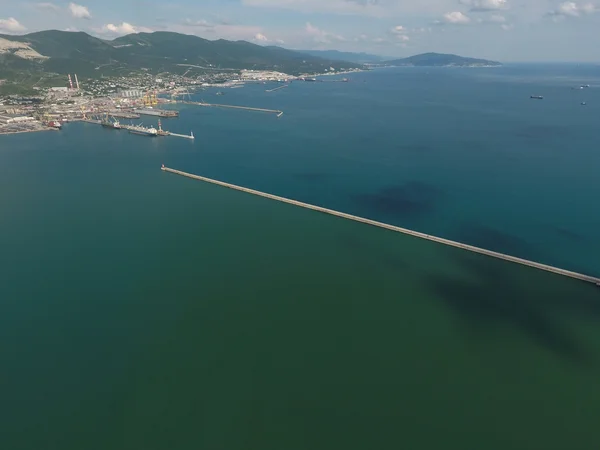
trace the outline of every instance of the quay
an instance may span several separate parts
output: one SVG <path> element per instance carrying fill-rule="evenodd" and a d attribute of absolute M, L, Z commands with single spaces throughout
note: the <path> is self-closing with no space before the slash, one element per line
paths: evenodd
<path fill-rule="evenodd" d="M 279 117 L 283 116 L 283 111 L 260 108 L 230 105 L 220 104 L 211 104 L 202 102 L 184 101 L 177 101 L 177 103 L 189 104 L 192 105 L 208 107 L 214 107 L 236 109 L 252 111 L 271 113 L 275 114 Z"/>
<path fill-rule="evenodd" d="M 193 174 L 165 167 L 162 165 L 161 170 L 178 175 L 232 189 L 289 204 L 370 225 L 434 242 L 503 260 L 583 281 L 594 284 L 600 288 L 600 278 L 574 272 L 539 263 L 489 250 L 407 229 L 361 217 L 321 207 L 274 195 L 224 182 Z"/>
<path fill-rule="evenodd" d="M 141 117 L 140 114 L 135 113 L 119 112 L 110 112 L 109 114 L 114 117 L 116 118 L 133 119 L 138 119 Z"/>

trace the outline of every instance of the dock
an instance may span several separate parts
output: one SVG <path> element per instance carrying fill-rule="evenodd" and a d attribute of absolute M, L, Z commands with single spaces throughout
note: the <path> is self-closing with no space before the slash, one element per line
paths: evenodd
<path fill-rule="evenodd" d="M 278 196 L 193 174 L 188 173 L 162 166 L 161 170 L 170 173 L 205 182 L 281 202 L 362 223 L 430 241 L 499 259 L 545 271 L 594 284 L 600 288 L 600 278 L 582 274 L 520 258 L 454 241 L 403 228 L 325 208 Z"/>
<path fill-rule="evenodd" d="M 275 114 L 279 117 L 283 116 L 283 111 L 279 110 L 274 110 L 270 109 L 260 108 L 241 106 L 220 104 L 213 104 L 201 102 L 185 101 L 180 101 L 176 102 L 186 104 L 207 107 L 212 107 L 225 108 L 245 110 L 258 112 L 262 112 Z"/>
<path fill-rule="evenodd" d="M 109 114 L 114 117 L 116 118 L 133 119 L 138 119 L 141 117 L 140 114 L 123 112 L 110 112 Z"/>

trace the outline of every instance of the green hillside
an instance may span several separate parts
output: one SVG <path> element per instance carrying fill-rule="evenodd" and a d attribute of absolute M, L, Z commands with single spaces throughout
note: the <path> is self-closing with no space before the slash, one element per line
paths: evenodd
<path fill-rule="evenodd" d="M 501 66 L 502 64 L 498 62 L 482 59 L 464 57 L 452 54 L 429 53 L 425 53 L 401 59 L 386 61 L 382 64 L 393 66 L 445 66 L 468 67 L 495 66 Z"/>
<path fill-rule="evenodd" d="M 9 54 L 0 54 L 0 72 L 12 77 L 15 73 L 26 72 L 51 72 L 61 74 L 76 73 L 81 77 L 97 78 L 101 75 L 119 75 L 143 70 L 153 73 L 167 72 L 182 73 L 195 65 L 197 70 L 238 69 L 275 70 L 293 74 L 323 72 L 331 66 L 337 69 L 361 67 L 355 63 L 333 61 L 275 47 L 264 47 L 244 41 L 208 40 L 195 36 L 169 32 L 140 33 L 128 35 L 109 41 L 99 39 L 82 32 L 69 32 L 49 30 L 20 36 L 0 35 L 4 39 L 25 44 L 48 59 L 25 59 Z"/>

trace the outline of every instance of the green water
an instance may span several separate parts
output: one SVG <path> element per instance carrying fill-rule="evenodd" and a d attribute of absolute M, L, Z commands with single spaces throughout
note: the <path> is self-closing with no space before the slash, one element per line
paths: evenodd
<path fill-rule="evenodd" d="M 17 449 L 314 448 L 385 448 L 538 449 L 593 448 L 596 441 L 600 394 L 596 388 L 599 375 L 598 290 L 582 283 L 401 235 L 167 174 L 156 169 L 153 184 L 137 191 L 116 192 L 96 179 L 81 188 L 89 193 L 103 188 L 108 200 L 88 206 L 82 191 L 78 205 L 61 199 L 48 185 L 56 212 L 22 232 L 22 240 L 2 236 L 3 258 L 10 256 L 9 279 L 3 279 L 2 328 L 3 448 Z M 26 219 L 27 206 L 43 207 L 37 193 L 24 198 L 22 217 L 3 218 L 7 222 Z"/>
<path fill-rule="evenodd" d="M 443 165 L 457 164 L 457 171 L 442 171 L 438 157 L 447 147 L 413 148 L 410 154 L 381 146 L 337 146 L 316 133 L 296 102 L 279 100 L 286 122 L 259 115 L 231 115 L 213 110 L 184 110 L 179 121 L 168 121 L 170 130 L 184 132 L 193 118 L 198 141 L 143 138 L 83 124 L 69 124 L 60 132 L 0 137 L 0 450 L 324 449 L 592 450 L 600 447 L 598 425 L 600 414 L 600 290 L 584 283 L 162 172 L 160 164 L 355 213 L 452 235 L 452 224 L 476 220 L 484 224 L 512 211 L 500 232 L 462 227 L 522 256 L 536 256 L 528 240 L 540 224 L 543 261 L 568 261 L 571 267 L 597 268 L 596 210 L 583 207 L 598 189 L 589 160 L 578 159 L 561 172 L 566 155 L 550 157 L 534 144 L 510 160 L 516 168 L 508 180 L 495 173 L 494 187 L 463 171 L 461 160 L 492 165 L 506 153 L 483 153 L 482 147 L 459 147 L 466 159 L 445 158 Z M 567 194 L 588 196 L 564 207 L 573 214 L 554 214 L 563 202 L 553 197 L 538 205 L 545 179 L 530 176 L 539 159 L 562 176 Z M 532 186 L 497 202 L 489 202 L 498 185 Z M 411 181 L 429 176 L 428 167 L 435 167 L 445 177 L 441 187 Z M 592 134 L 569 151 L 591 153 Z M 381 172 L 397 184 L 377 195 Z M 287 127 L 299 134 L 286 146 Z M 588 172 L 575 170 L 588 162 Z M 411 139 L 426 139 L 417 131 Z M 277 92 L 291 95 L 292 87 Z"/>

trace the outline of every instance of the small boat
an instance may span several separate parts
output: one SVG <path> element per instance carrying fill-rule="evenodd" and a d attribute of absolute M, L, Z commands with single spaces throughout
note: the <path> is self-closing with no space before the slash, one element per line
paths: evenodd
<path fill-rule="evenodd" d="M 584 106 L 586 105 L 586 102 L 581 102 L 581 105 Z"/>
<path fill-rule="evenodd" d="M 541 100 L 545 97 L 536 95 L 531 95 L 530 98 L 532 99 L 536 99 Z"/>
<path fill-rule="evenodd" d="M 47 124 L 48 127 L 57 129 L 61 129 L 62 126 L 60 122 L 58 121 L 56 121 L 52 120 L 54 121 L 49 121 Z"/>

